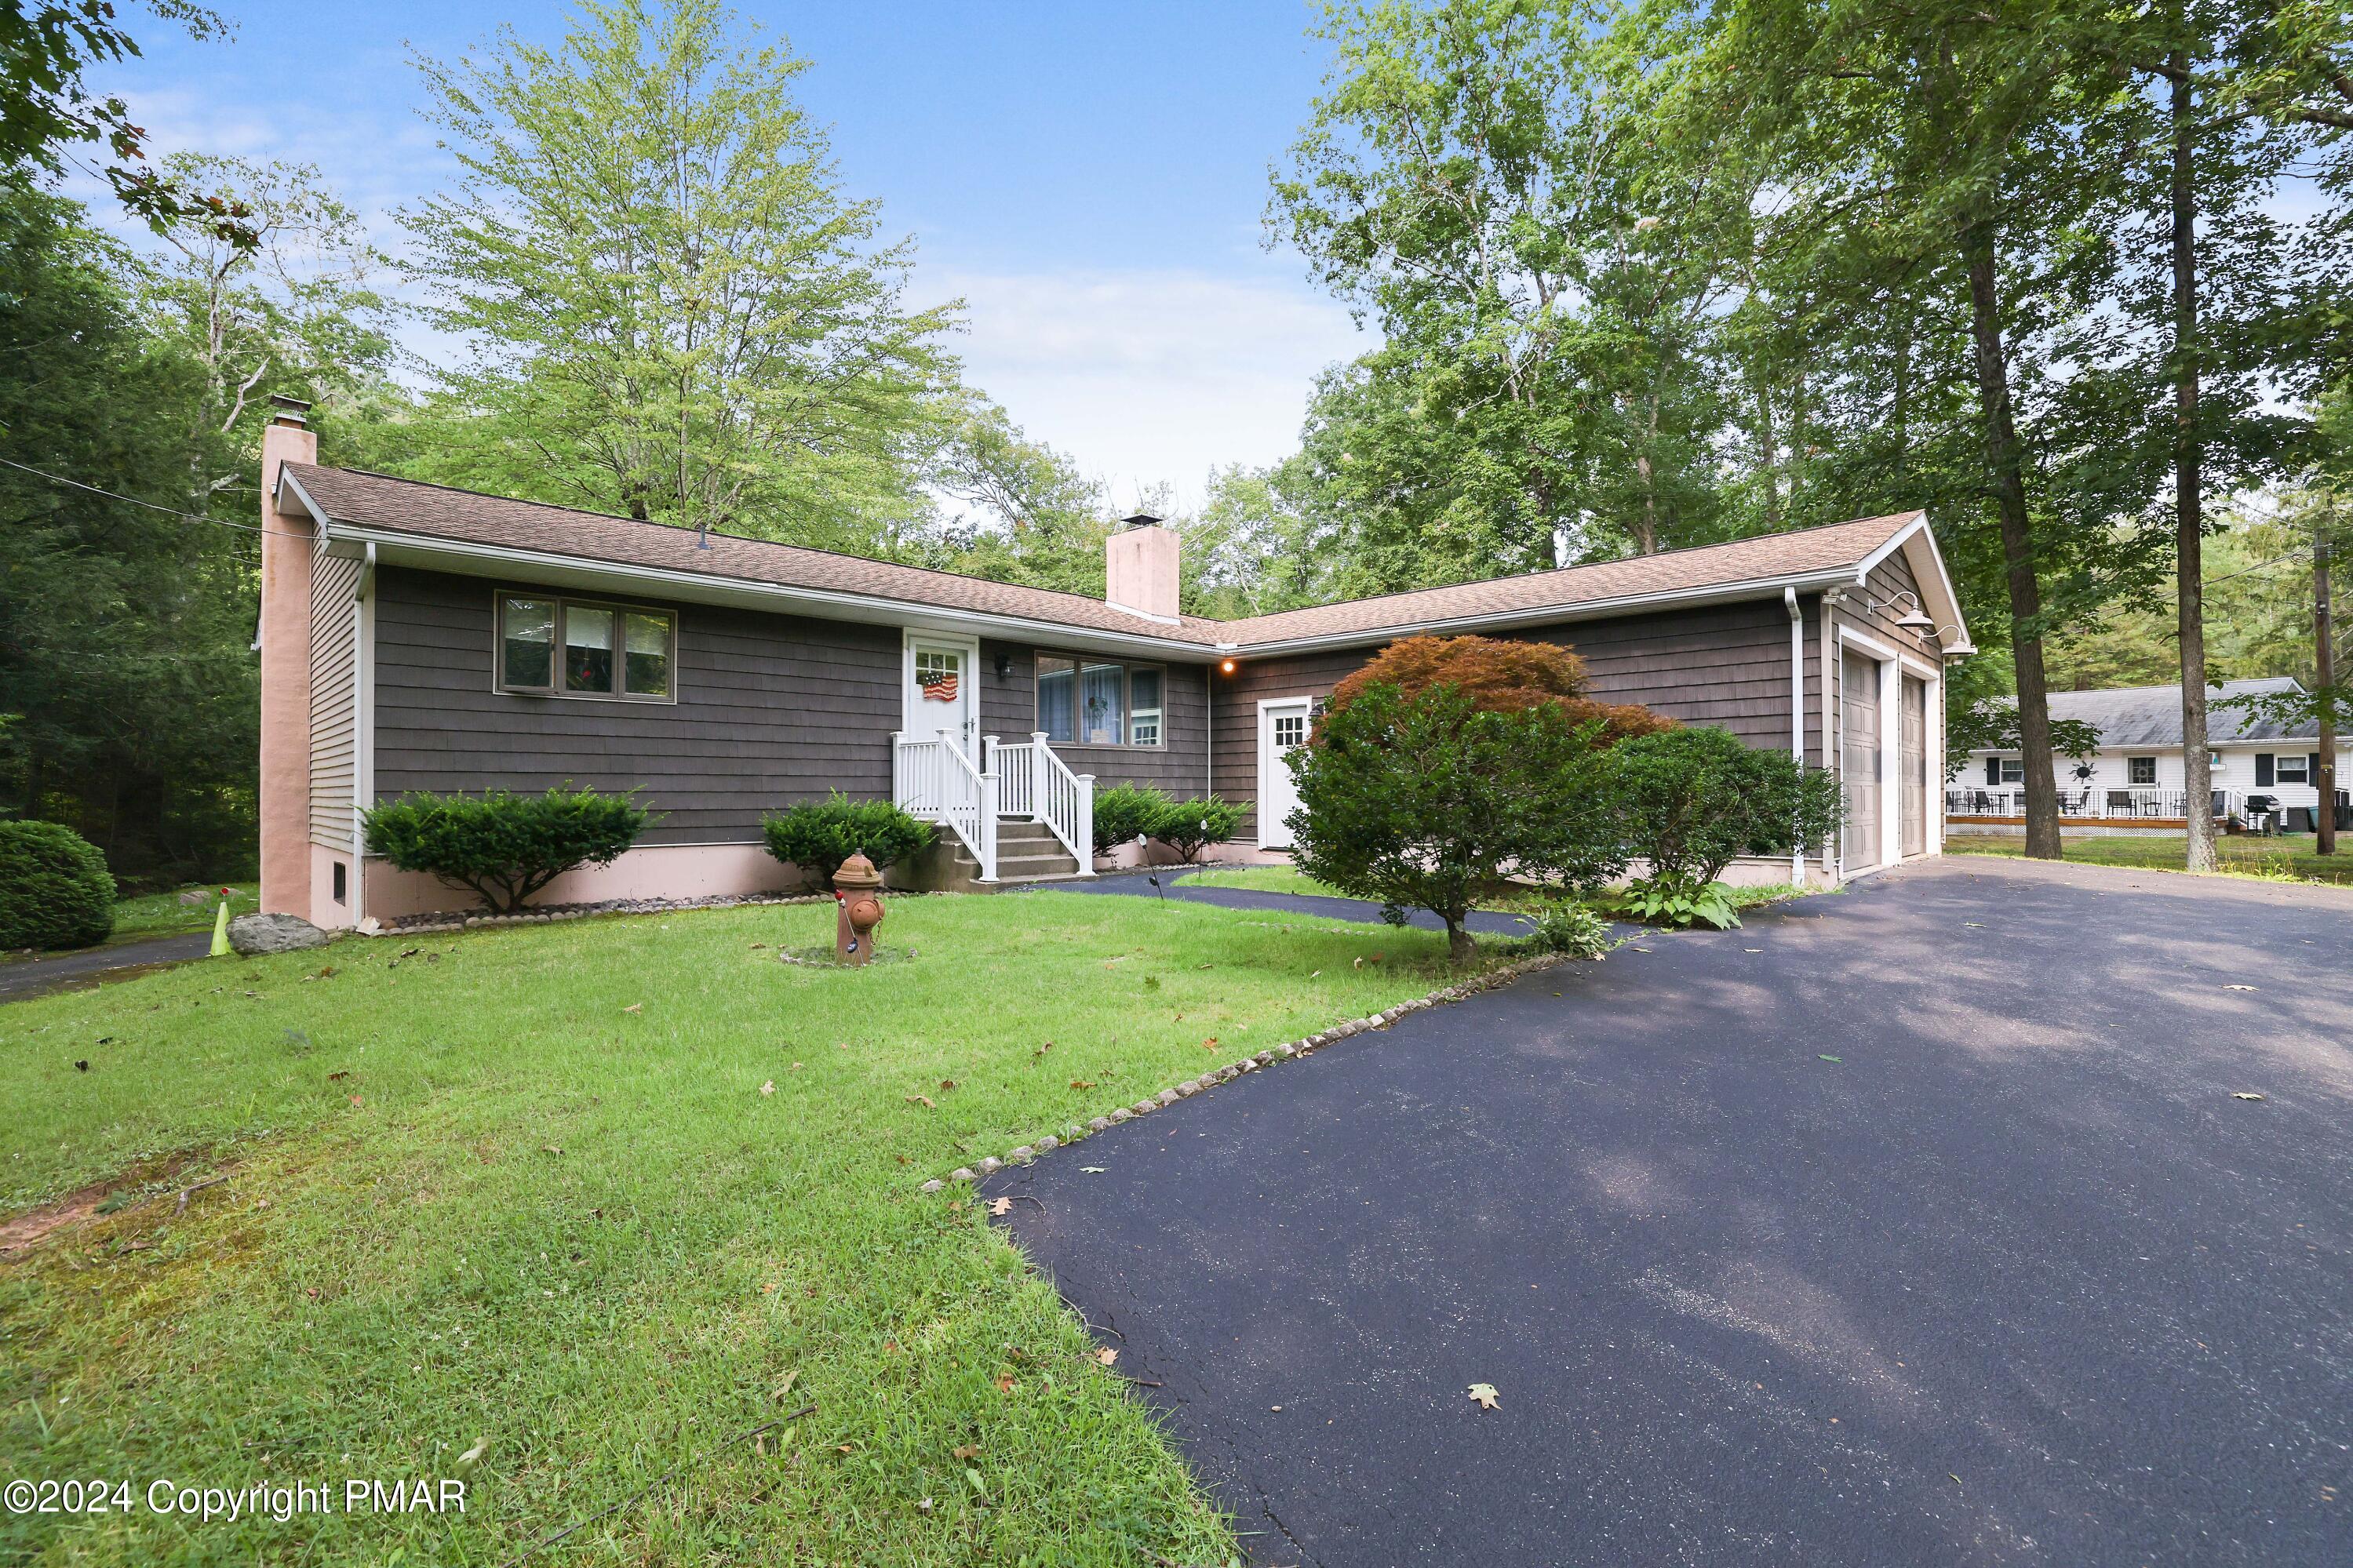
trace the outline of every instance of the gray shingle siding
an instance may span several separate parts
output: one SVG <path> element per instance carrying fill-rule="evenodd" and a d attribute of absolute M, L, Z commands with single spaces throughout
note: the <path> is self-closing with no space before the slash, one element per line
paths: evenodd
<path fill-rule="evenodd" d="M 1182 796 L 1198 795 L 1207 787 L 1208 670 L 1203 665 L 1166 663 L 1165 745 L 1157 748 L 1139 747 L 1054 745 L 1054 751 L 1074 773 L 1094 774 L 1099 792 L 1125 783 L 1150 784 Z M 1035 654 L 1070 652 L 1050 646 L 985 640 L 981 647 L 982 684 L 981 717 L 983 731 L 1008 741 L 1025 741 L 1036 727 Z M 1000 679 L 994 672 L 999 654 L 1011 660 L 1011 674 Z M 1148 664 L 1159 661 L 1130 658 L 1124 662 Z"/>
<path fill-rule="evenodd" d="M 1790 736 L 1789 621 L 1784 602 L 1774 598 L 1565 624 L 1504 634 L 1571 647 L 1585 660 L 1597 700 L 1641 704 L 1688 724 L 1723 726 L 1758 748 L 1787 750 Z M 1234 676 L 1217 679 L 1216 761 L 1217 793 L 1252 809 L 1240 833 L 1247 840 L 1256 837 L 1258 703 L 1263 700 L 1301 695 L 1323 696 L 1379 650 L 1366 647 L 1243 661 Z M 1819 605 L 1808 605 L 1807 683 L 1810 703 L 1819 703 Z M 1815 727 L 1809 727 L 1809 749 L 1819 749 Z"/>
<path fill-rule="evenodd" d="M 764 813 L 839 788 L 857 797 L 888 797 L 891 786 L 889 738 L 901 716 L 902 636 L 900 629 L 700 605 L 679 606 L 677 703 L 656 704 L 504 694 L 492 690 L 493 601 L 503 586 L 491 581 L 385 567 L 377 574 L 375 780 L 379 800 L 411 791 L 541 790 L 566 782 L 614 792 L 642 788 L 641 800 L 661 815 L 641 841 L 652 844 L 756 842 Z"/>

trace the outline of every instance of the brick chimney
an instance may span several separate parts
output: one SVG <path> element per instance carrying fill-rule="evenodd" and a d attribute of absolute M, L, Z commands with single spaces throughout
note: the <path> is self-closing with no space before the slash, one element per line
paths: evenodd
<path fill-rule="evenodd" d="M 307 511 L 281 512 L 276 505 L 280 470 L 285 462 L 315 463 L 318 436 L 307 426 L 308 404 L 273 395 L 271 419 L 263 435 L 261 457 L 261 567 L 259 640 L 260 685 L 259 806 L 260 910 L 311 918 L 310 783 L 312 561 L 316 530 Z"/>
<path fill-rule="evenodd" d="M 1179 577 L 1179 538 L 1151 515 L 1140 514 L 1125 519 L 1107 541 L 1106 603 L 1114 607 L 1173 624 L 1178 617 Z"/>

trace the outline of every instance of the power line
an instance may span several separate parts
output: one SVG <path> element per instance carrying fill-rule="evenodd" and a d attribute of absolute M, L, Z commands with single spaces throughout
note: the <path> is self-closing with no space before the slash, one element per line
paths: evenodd
<path fill-rule="evenodd" d="M 0 464 L 26 473 L 47 481 L 160 513 L 182 521 L 195 521 L 260 534 L 269 534 L 310 540 L 311 535 L 188 512 L 45 471 L 6 458 L 0 458 Z"/>

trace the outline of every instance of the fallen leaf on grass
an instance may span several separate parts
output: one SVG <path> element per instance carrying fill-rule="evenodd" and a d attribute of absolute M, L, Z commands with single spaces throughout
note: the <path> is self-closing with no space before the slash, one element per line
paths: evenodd
<path fill-rule="evenodd" d="M 1483 1409 L 1491 1411 L 1499 1408 L 1497 1391 L 1492 1384 L 1479 1383 L 1470 1385 L 1467 1391 L 1468 1396 Z"/>
<path fill-rule="evenodd" d="M 643 1003 L 629 1005 L 621 1009 L 626 1014 L 638 1014 L 642 1012 Z"/>
<path fill-rule="evenodd" d="M 1069 1087 L 1073 1089 L 1091 1089 L 1097 1087 L 1095 1080 L 1073 1079 L 1070 1081 Z"/>
<path fill-rule="evenodd" d="M 453 1468 L 454 1473 L 460 1477 L 468 1475 L 479 1465 L 487 1453 L 490 1439 L 486 1435 L 478 1437 L 474 1444 L 459 1455 Z"/>
<path fill-rule="evenodd" d="M 765 1081 L 759 1088 L 758 1093 L 763 1096 L 771 1096 L 776 1091 L 773 1079 Z"/>
<path fill-rule="evenodd" d="M 990 1214 L 1000 1216 L 1009 1214 L 1012 1203 L 1010 1196 L 998 1196 L 991 1201 L 989 1207 Z"/>
<path fill-rule="evenodd" d="M 554 1155 L 562 1155 L 564 1151 L 561 1146 L 552 1144 L 543 1146 L 543 1152 Z"/>
<path fill-rule="evenodd" d="M 2250 1091 L 2233 1091 L 2232 1098 L 2239 1100 L 2254 1101 L 2260 1101 L 2264 1100 L 2266 1097 L 2260 1093 Z"/>
<path fill-rule="evenodd" d="M 349 1069 L 338 1069 L 327 1075 L 330 1081 L 340 1081 L 349 1077 Z"/>
<path fill-rule="evenodd" d="M 1017 1380 L 1009 1373 L 1000 1373 L 995 1380 L 995 1384 L 1000 1393 L 1011 1393 L 1018 1385 Z"/>
<path fill-rule="evenodd" d="M 944 1079 L 940 1080 L 939 1087 L 943 1092 L 953 1090 L 957 1087 L 956 1081 L 951 1079 Z"/>
<path fill-rule="evenodd" d="M 354 1093 L 349 1096 L 349 1103 L 357 1108 L 363 1104 L 363 1098 L 361 1094 Z"/>
<path fill-rule="evenodd" d="M 1111 1347 L 1101 1347 L 1092 1352 L 1094 1358 L 1099 1363 L 1107 1367 L 1115 1363 L 1118 1355 L 1117 1349 Z"/>
<path fill-rule="evenodd" d="M 908 1103 L 919 1103 L 927 1109 L 935 1109 L 935 1104 L 929 1097 L 919 1093 L 903 1097 Z"/>
<path fill-rule="evenodd" d="M 1212 1037 L 1204 1039 L 1201 1043 L 1201 1049 L 1215 1049 L 1219 1042 L 1217 1037 Z"/>
<path fill-rule="evenodd" d="M 919 1513 L 927 1516 L 933 1513 L 934 1506 L 934 1500 L 927 1497 L 919 1500 L 916 1505 Z"/>
<path fill-rule="evenodd" d="M 952 1448 L 952 1457 L 958 1461 L 966 1461 L 977 1457 L 981 1450 L 977 1445 L 963 1445 Z"/>

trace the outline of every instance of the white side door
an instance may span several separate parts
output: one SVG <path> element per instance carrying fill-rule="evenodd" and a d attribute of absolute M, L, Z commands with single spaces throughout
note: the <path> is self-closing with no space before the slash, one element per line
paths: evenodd
<path fill-rule="evenodd" d="M 1288 848 L 1293 837 L 1286 821 L 1299 805 L 1294 781 L 1286 759 L 1290 752 L 1305 744 L 1311 712 L 1310 698 L 1262 700 L 1259 707 L 1257 841 L 1261 848 Z"/>
<path fill-rule="evenodd" d="M 908 741 L 948 740 L 976 763 L 977 727 L 976 643 L 911 634 L 906 646 L 902 730 Z"/>

